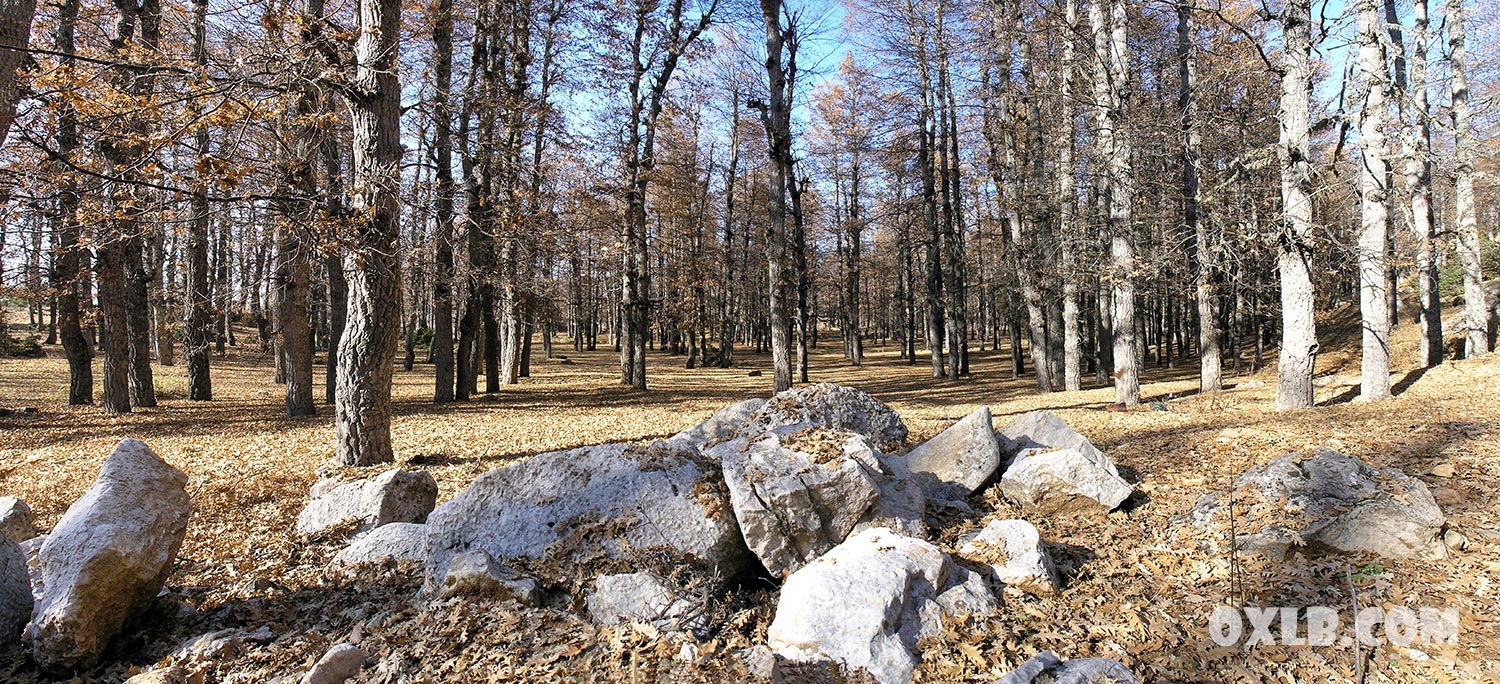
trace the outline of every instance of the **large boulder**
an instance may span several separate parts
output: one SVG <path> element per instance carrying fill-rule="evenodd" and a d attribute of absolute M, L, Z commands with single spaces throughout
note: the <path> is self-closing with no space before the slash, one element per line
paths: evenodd
<path fill-rule="evenodd" d="M 1012 460 L 1029 450 L 1047 451 L 1061 449 L 1076 449 L 1091 461 L 1101 462 L 1113 474 L 1118 474 L 1102 453 L 1086 437 L 1074 430 L 1062 419 L 1049 411 L 1039 410 L 1019 415 L 996 433 L 1000 449 Z"/>
<path fill-rule="evenodd" d="M 853 432 L 863 436 L 877 449 L 886 453 L 899 453 L 904 446 L 908 431 L 900 417 L 894 410 L 860 390 L 831 383 L 821 383 L 778 393 L 764 405 L 739 433 L 740 438 L 753 439 L 778 428 L 797 425 L 820 425 L 828 428 Z"/>
<path fill-rule="evenodd" d="M 737 402 L 721 409 L 704 421 L 665 440 L 664 447 L 676 449 L 689 449 L 701 451 L 708 447 L 736 436 L 760 411 L 766 404 L 766 400 L 756 398 Z"/>
<path fill-rule="evenodd" d="M 553 553 L 601 552 L 618 556 L 630 550 L 657 547 L 703 562 L 728 577 L 745 569 L 749 556 L 739 531 L 717 465 L 691 451 L 627 445 L 609 444 L 541 454 L 484 473 L 467 489 L 439 507 L 427 518 L 427 590 L 437 589 L 453 556 L 468 550 L 484 550 L 496 558 L 539 557 Z"/>
<path fill-rule="evenodd" d="M 26 623 L 30 620 L 34 604 L 25 554 L 16 542 L 0 537 L 0 645 L 8 644 L 18 640 Z"/>
<path fill-rule="evenodd" d="M 91 488 L 67 510 L 38 551 L 44 591 L 27 632 L 35 661 L 47 671 L 66 672 L 91 666 L 128 620 L 148 607 L 161 589 L 183 541 L 192 508 L 186 490 L 187 476 L 161 459 L 139 440 L 125 439 L 110 454 Z"/>
<path fill-rule="evenodd" d="M 1140 680 L 1117 661 L 1103 658 L 1088 658 L 1063 661 L 1051 652 L 1042 652 L 1031 658 L 1016 669 L 1001 678 L 997 684 L 1140 684 Z"/>
<path fill-rule="evenodd" d="M 437 493 L 437 484 L 426 470 L 405 471 L 398 468 L 389 470 L 370 478 L 341 483 L 332 479 L 323 480 L 314 485 L 309 495 L 311 500 L 298 516 L 297 531 L 305 535 L 313 535 L 341 525 L 354 524 L 354 532 L 361 532 L 396 522 L 423 523 L 433 509 Z"/>
<path fill-rule="evenodd" d="M 33 513 L 24 501 L 14 496 L 0 497 L 0 536 L 19 544 L 37 536 L 38 532 L 35 526 Z"/>
<path fill-rule="evenodd" d="M 805 664 L 824 664 L 831 668 L 863 671 L 880 684 L 906 684 L 919 661 L 914 651 L 918 639 L 933 634 L 940 623 L 933 619 L 940 589 L 946 585 L 952 563 L 938 548 L 927 542 L 898 535 L 891 530 L 878 528 L 861 532 L 788 577 L 782 587 L 774 619 L 768 630 L 768 646 L 800 671 L 811 671 Z"/>
<path fill-rule="evenodd" d="M 960 487 L 965 495 L 977 490 L 992 478 L 1001 464 L 1001 455 L 988 406 L 975 411 L 939 434 L 909 451 L 905 457 L 906 466 L 913 472 L 930 474 L 939 481 Z"/>
<path fill-rule="evenodd" d="M 665 631 L 700 631 L 707 626 L 706 604 L 702 597 L 683 590 L 653 573 L 639 572 L 598 576 L 592 591 L 587 594 L 585 601 L 589 614 L 596 623 L 607 625 L 635 622 L 648 624 Z"/>
<path fill-rule="evenodd" d="M 925 518 L 928 496 L 924 485 L 931 479 L 931 475 L 911 473 L 903 457 L 875 454 L 882 467 L 882 473 L 876 478 L 880 494 L 873 504 L 851 531 L 857 532 L 876 527 L 887 527 L 903 535 L 924 539 L 929 538 L 929 530 Z"/>
<path fill-rule="evenodd" d="M 1023 520 L 992 520 L 976 535 L 964 542 L 958 553 L 960 557 L 989 566 L 994 579 L 1006 585 L 1037 596 L 1052 596 L 1059 587 L 1058 575 L 1051 557 L 1041 545 L 1039 533 L 1032 524 Z"/>
<path fill-rule="evenodd" d="M 1234 482 L 1235 539 L 1240 548 L 1280 559 L 1294 546 L 1304 546 L 1312 553 L 1370 553 L 1392 558 L 1436 559 L 1447 556 L 1447 548 L 1440 537 L 1445 519 L 1426 485 L 1394 468 L 1373 468 L 1359 459 L 1325 448 L 1316 448 L 1310 455 L 1296 452 L 1280 456 L 1241 474 Z M 1226 512 L 1218 495 L 1205 495 L 1187 517 L 1199 526 L 1207 529 L 1216 522 L 1227 530 Z"/>
<path fill-rule="evenodd" d="M 1050 451 L 1030 450 L 1012 460 L 1001 479 L 1001 490 L 1005 497 L 1028 511 L 1050 515 L 1089 513 L 1108 513 L 1124 502 L 1134 489 L 1114 472 L 1108 460 L 1094 460 L 1082 451 L 1070 448 Z"/>
<path fill-rule="evenodd" d="M 784 427 L 753 441 L 739 439 L 723 442 L 706 454 L 722 463 L 724 479 L 745 543 L 773 575 L 779 577 L 794 571 L 843 541 L 880 496 L 881 465 L 869 443 L 858 434 L 818 427 Z"/>
<path fill-rule="evenodd" d="M 1099 450 L 1055 415 L 1045 411 L 1035 411 L 1020 416 L 1000 430 L 997 438 L 1010 459 L 1001 478 L 1000 488 L 1005 497 L 1029 511 L 1050 515 L 1086 513 L 1106 513 L 1116 508 L 1133 493 L 1133 487 L 1121 478 L 1114 464 Z"/>
<path fill-rule="evenodd" d="M 374 529 L 357 537 L 333 558 L 334 565 L 356 566 L 395 563 L 420 562 L 425 558 L 427 528 L 425 524 L 409 523 L 391 523 Z"/>

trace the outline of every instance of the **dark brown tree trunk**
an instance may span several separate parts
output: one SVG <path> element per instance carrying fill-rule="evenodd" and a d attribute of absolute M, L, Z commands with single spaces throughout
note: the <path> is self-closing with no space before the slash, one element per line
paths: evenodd
<path fill-rule="evenodd" d="M 339 380 L 336 401 L 336 460 L 343 465 L 363 466 L 394 461 L 390 430 L 392 365 L 400 331 L 399 199 L 401 146 L 399 140 L 400 90 L 395 67 L 400 19 L 400 0 L 359 0 L 360 29 L 355 47 L 356 70 L 350 90 L 350 109 L 353 133 L 354 211 L 362 219 L 344 264 L 349 287 L 348 324 L 339 346 Z"/>

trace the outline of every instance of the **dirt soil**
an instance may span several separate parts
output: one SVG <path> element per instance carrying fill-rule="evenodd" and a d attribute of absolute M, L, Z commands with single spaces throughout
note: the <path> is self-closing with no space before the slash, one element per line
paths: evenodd
<path fill-rule="evenodd" d="M 1385 646 L 1362 651 L 1366 682 L 1500 682 L 1500 354 L 1417 372 L 1410 323 L 1396 336 L 1396 397 L 1375 406 L 1358 402 L 1357 332 L 1345 325 L 1324 333 L 1315 411 L 1273 412 L 1274 371 L 1229 377 L 1227 391 L 1198 396 L 1195 359 L 1146 371 L 1140 409 L 1110 413 L 1111 389 L 1036 395 L 1031 378 L 1011 379 L 1008 352 L 975 351 L 972 378 L 957 383 L 931 379 L 924 361 L 912 367 L 876 343 L 864 367 L 848 368 L 828 345 L 813 357 L 811 377 L 861 388 L 901 412 L 915 445 L 982 405 L 990 405 L 998 427 L 1020 412 L 1045 408 L 1056 412 L 1108 454 L 1139 490 L 1123 511 L 1093 520 L 1032 518 L 1066 578 L 1064 590 L 1046 599 L 1007 592 L 997 617 L 955 620 L 923 646 L 918 682 L 990 682 L 1038 651 L 1119 659 L 1146 682 L 1356 682 L 1357 664 L 1352 646 L 1220 648 L 1209 639 L 1209 615 L 1217 605 L 1343 606 L 1347 623 L 1351 578 L 1359 606 L 1458 607 L 1462 616 L 1457 644 Z M 56 347 L 43 359 L 0 359 L 0 408 L 36 407 L 37 414 L 0 417 L 0 493 L 26 499 L 45 531 L 89 485 L 115 441 L 138 437 L 189 475 L 195 514 L 165 597 L 119 638 L 101 666 L 67 680 L 40 675 L 20 645 L 0 647 L 0 682 L 117 682 L 156 663 L 185 640 L 216 629 L 269 627 L 275 639 L 226 655 L 201 674 L 206 682 L 295 681 L 327 648 L 342 641 L 358 642 L 373 661 L 353 682 L 746 681 L 736 650 L 762 642 L 774 609 L 775 587 L 765 580 L 738 585 L 718 597 L 715 628 L 703 639 L 663 635 L 645 627 L 599 628 L 578 617 L 587 577 L 556 580 L 542 609 L 484 600 L 416 601 L 419 574 L 408 568 L 348 573 L 328 568 L 338 543 L 297 537 L 293 526 L 309 488 L 332 457 L 331 408 L 312 419 L 284 419 L 268 354 L 243 346 L 213 361 L 215 402 L 187 402 L 181 368 L 157 368 L 162 407 L 118 417 L 64 405 L 67 367 Z M 402 465 L 432 471 L 445 501 L 487 470 L 534 453 L 597 443 L 656 440 L 694 424 L 730 402 L 769 394 L 769 357 L 739 351 L 737 368 L 683 370 L 681 357 L 650 353 L 651 391 L 640 394 L 617 385 L 617 356 L 610 352 L 575 353 L 560 343 L 562 359 L 536 360 L 531 379 L 468 403 L 432 406 L 430 365 L 397 374 L 393 442 Z M 1293 557 L 1276 563 L 1230 552 L 1226 539 L 1172 522 L 1207 492 L 1228 492 L 1233 475 L 1281 454 L 1322 445 L 1402 470 L 1426 482 L 1467 545 L 1448 559 L 1428 562 Z M 937 536 L 947 550 L 991 516 L 1020 516 L 993 488 L 973 497 L 976 516 L 956 519 Z"/>

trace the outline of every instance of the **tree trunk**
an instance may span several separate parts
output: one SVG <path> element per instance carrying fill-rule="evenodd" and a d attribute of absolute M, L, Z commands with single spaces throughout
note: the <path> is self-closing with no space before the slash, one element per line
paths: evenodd
<path fill-rule="evenodd" d="M 35 9 L 35 0 L 0 0 L 0 45 L 7 46 L 0 49 L 0 143 L 4 142 L 14 118 L 15 109 L 21 93 L 16 83 L 18 69 L 27 61 L 28 53 L 13 46 L 28 46 Z M 58 51 L 71 55 L 70 51 Z"/>
<path fill-rule="evenodd" d="M 1381 44 L 1381 16 L 1377 0 L 1358 0 L 1358 89 L 1363 98 L 1359 116 L 1361 163 L 1360 173 L 1361 223 L 1357 253 L 1362 324 L 1361 397 L 1362 401 L 1379 401 L 1390 397 L 1389 338 L 1391 328 L 1386 255 L 1389 237 L 1387 205 L 1387 169 L 1385 135 L 1386 113 L 1385 90 L 1388 85 L 1384 51 Z"/>
<path fill-rule="evenodd" d="M 769 102 L 758 106 L 767 135 L 769 160 L 767 201 L 768 217 L 766 233 L 769 295 L 770 340 L 773 370 L 773 391 L 781 392 L 792 388 L 793 374 L 790 306 L 795 307 L 795 293 L 791 280 L 795 275 L 789 256 L 786 222 L 788 192 L 795 192 L 796 181 L 792 167 L 790 120 L 791 108 L 790 96 L 794 88 L 796 72 L 795 48 L 784 68 L 783 60 L 787 45 L 786 32 L 781 23 L 781 0 L 761 0 L 760 5 L 766 31 L 766 69 L 769 81 Z"/>
<path fill-rule="evenodd" d="M 1215 248 L 1211 241 L 1209 222 L 1200 217 L 1199 179 L 1198 174 L 1201 152 L 1197 105 L 1197 66 L 1193 16 L 1196 0 L 1182 0 L 1178 7 L 1177 43 L 1180 87 L 1179 106 L 1183 139 L 1182 162 L 1182 178 L 1185 236 L 1191 240 L 1194 259 L 1200 366 L 1200 391 L 1204 393 L 1216 392 L 1222 388 L 1222 364 L 1219 327 L 1219 285 L 1221 281 Z"/>
<path fill-rule="evenodd" d="M 52 285 L 57 292 L 59 336 L 69 367 L 69 405 L 87 405 L 93 402 L 92 347 L 81 326 L 84 304 L 90 297 L 86 276 L 88 253 L 80 243 L 82 231 L 77 214 L 79 195 L 76 181 L 64 180 L 59 188 L 53 218 L 53 231 L 57 235 L 58 251 L 53 260 Z M 62 56 L 63 64 L 72 65 L 75 46 L 75 29 L 79 11 L 79 0 L 63 0 L 59 5 L 53 47 Z M 59 103 L 56 144 L 58 154 L 70 161 L 79 143 L 77 112 L 66 101 Z"/>
<path fill-rule="evenodd" d="M 339 380 L 336 401 L 336 460 L 343 465 L 363 466 L 394 461 L 390 432 L 390 404 L 393 361 L 400 330 L 400 261 L 396 252 L 399 239 L 399 188 L 401 148 L 399 140 L 400 90 L 395 67 L 400 18 L 400 0 L 359 0 L 359 31 L 355 48 L 356 68 L 350 101 L 353 134 L 354 212 L 363 219 L 344 262 L 349 287 L 348 324 L 339 346 Z"/>
<path fill-rule="evenodd" d="M 1489 319 L 1482 276 L 1480 248 L 1474 202 L 1474 161 L 1476 144 L 1471 129 L 1469 105 L 1468 66 L 1465 49 L 1466 27 L 1464 0 L 1448 0 L 1447 16 L 1451 78 L 1451 114 L 1455 143 L 1454 194 L 1455 199 L 1454 226 L 1457 250 L 1463 273 L 1465 309 L 1465 358 L 1472 358 L 1489 352 L 1488 329 Z"/>
<path fill-rule="evenodd" d="M 1443 332 L 1436 260 L 1434 253 L 1436 230 L 1432 214 L 1431 114 L 1428 102 L 1427 63 L 1426 55 L 1429 43 L 1428 0 L 1413 0 L 1414 23 L 1413 50 L 1411 54 L 1409 87 L 1401 101 L 1411 103 L 1412 126 L 1403 137 L 1406 156 L 1404 174 L 1410 197 L 1411 228 L 1415 244 L 1414 265 L 1418 281 L 1418 317 L 1421 363 L 1427 367 L 1439 366 L 1443 360 Z M 1400 21 L 1388 3 L 1389 23 Z"/>
<path fill-rule="evenodd" d="M 433 333 L 430 343 L 430 353 L 434 367 L 434 402 L 448 402 L 454 399 L 454 366 L 453 259 L 455 183 L 452 172 L 452 115 L 450 105 L 450 93 L 452 72 L 454 7 L 452 0 L 437 0 L 432 35 L 434 47 L 433 66 L 434 87 L 432 116 L 434 120 L 433 162 L 435 167 L 435 246 L 433 286 Z"/>
<path fill-rule="evenodd" d="M 1277 410 L 1308 408 L 1314 403 L 1312 379 L 1318 348 L 1315 325 L 1313 284 L 1311 276 L 1312 240 L 1311 170 L 1309 147 L 1309 123 L 1311 23 L 1310 0 L 1289 0 L 1282 14 L 1283 49 L 1280 99 L 1278 160 L 1281 170 L 1281 189 L 1283 209 L 1283 231 L 1278 244 L 1278 266 L 1281 290 L 1282 330 L 1276 401 Z"/>

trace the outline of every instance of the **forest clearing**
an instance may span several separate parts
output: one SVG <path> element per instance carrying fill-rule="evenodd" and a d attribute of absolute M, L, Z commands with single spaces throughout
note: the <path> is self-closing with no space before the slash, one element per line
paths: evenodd
<path fill-rule="evenodd" d="M 923 645 L 915 681 L 992 681 L 1038 651 L 1118 659 L 1146 682 L 1356 681 L 1352 648 L 1219 648 L 1208 638 L 1209 612 L 1239 594 L 1247 605 L 1347 605 L 1344 558 L 1304 558 L 1282 565 L 1240 555 L 1236 574 L 1224 539 L 1213 554 L 1199 551 L 1200 534 L 1175 522 L 1204 493 L 1226 490 L 1233 474 L 1284 453 L 1325 446 L 1415 475 L 1433 489 L 1450 526 L 1468 537 L 1463 548 L 1440 562 L 1354 558 L 1354 587 L 1361 605 L 1458 605 L 1463 616 L 1456 645 L 1383 646 L 1367 656 L 1370 682 L 1481 682 L 1499 677 L 1496 585 L 1500 586 L 1500 512 L 1495 497 L 1500 475 L 1500 362 L 1493 356 L 1416 371 L 1414 334 L 1397 335 L 1398 392 L 1379 405 L 1350 401 L 1357 364 L 1346 325 L 1318 378 L 1317 411 L 1273 412 L 1270 372 L 1229 378 L 1229 389 L 1210 398 L 1198 395 L 1193 369 L 1149 369 L 1142 397 L 1167 409 L 1111 413 L 1109 388 L 1039 395 L 996 360 L 963 384 L 935 387 L 890 352 L 874 348 L 863 368 L 849 368 L 830 349 L 813 354 L 813 376 L 864 389 L 899 412 L 917 445 L 981 405 L 991 406 L 997 427 L 1025 410 L 1051 409 L 1108 453 L 1145 497 L 1126 512 L 1081 519 L 1031 516 L 1065 578 L 1062 592 L 1048 598 L 1006 593 L 1000 614 L 949 622 Z M 0 364 L 4 407 L 34 406 L 37 414 L 3 417 L 0 488 L 27 501 L 45 531 L 89 484 L 104 457 L 121 437 L 138 437 L 187 474 L 194 511 L 184 545 L 153 616 L 121 639 L 101 666 L 72 681 L 112 682 L 148 668 L 190 638 L 217 630 L 269 628 L 270 637 L 195 666 L 203 679 L 149 681 L 295 682 L 331 645 L 353 640 L 371 656 L 371 665 L 352 681 L 743 681 L 753 679 L 737 650 L 762 645 L 775 603 L 775 583 L 755 578 L 714 598 L 721 622 L 706 640 L 640 625 L 594 626 L 578 610 L 591 578 L 538 568 L 550 598 L 540 607 L 473 598 L 419 602 L 420 572 L 405 564 L 348 571 L 329 563 L 343 539 L 303 537 L 295 529 L 309 487 L 331 460 L 330 417 L 282 418 L 266 353 L 242 347 L 216 363 L 216 402 L 189 403 L 164 384 L 162 407 L 115 417 L 67 406 L 55 379 L 65 363 L 56 357 Z M 641 396 L 616 384 L 609 352 L 569 352 L 539 364 L 534 377 L 487 401 L 434 407 L 423 399 L 431 368 L 396 373 L 393 433 L 400 466 L 432 472 L 445 502 L 485 471 L 530 454 L 609 441 L 655 441 L 692 425 L 728 403 L 763 394 L 764 356 L 748 356 L 738 368 L 686 371 L 661 352 L 660 388 Z M 972 498 L 973 513 L 953 521 L 935 540 L 951 553 L 959 537 L 991 519 L 1021 515 L 994 487 Z M 36 672 L 23 646 L 0 650 L 0 674 L 9 681 L 52 681 Z M 345 478 L 373 474 L 374 468 L 342 470 Z"/>
<path fill-rule="evenodd" d="M 991 683 L 1022 684 L 1500 682 L 1500 10 L 1487 0 L 0 0 L 0 682 L 165 684 L 541 682 Z"/>

